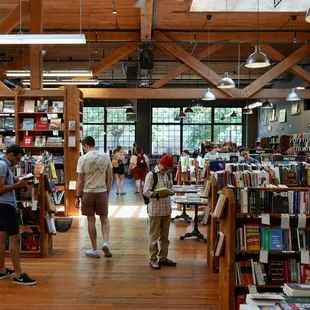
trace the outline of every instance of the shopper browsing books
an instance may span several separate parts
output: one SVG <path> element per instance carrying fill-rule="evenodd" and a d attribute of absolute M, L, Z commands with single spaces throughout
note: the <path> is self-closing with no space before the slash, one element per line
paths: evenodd
<path fill-rule="evenodd" d="M 146 177 L 143 194 L 150 199 L 148 206 L 148 212 L 150 224 L 149 227 L 149 259 L 151 268 L 156 269 L 161 269 L 161 265 L 170 266 L 175 266 L 176 263 L 167 258 L 168 254 L 169 240 L 169 230 L 171 219 L 172 208 L 171 207 L 171 200 L 170 196 L 174 193 L 166 191 L 168 190 L 156 191 L 159 189 L 171 189 L 173 184 L 171 174 L 169 170 L 173 167 L 174 163 L 173 157 L 169 155 L 164 155 L 160 160 L 156 174 L 157 176 L 157 184 L 153 189 L 154 181 L 153 172 L 149 172 Z"/>
<path fill-rule="evenodd" d="M 248 151 L 242 151 L 241 154 L 241 156 L 244 158 L 238 163 L 243 164 L 257 164 L 258 162 L 257 160 L 251 157 L 250 156 Z"/>
<path fill-rule="evenodd" d="M 36 284 L 36 281 L 30 278 L 27 274 L 22 271 L 20 263 L 20 245 L 19 226 L 17 214 L 17 204 L 15 194 L 15 189 L 27 187 L 27 181 L 24 179 L 13 178 L 11 167 L 15 166 L 20 160 L 24 153 L 23 149 L 17 145 L 12 145 L 7 150 L 6 155 L 0 155 L 0 280 L 13 276 L 13 283 L 27 286 Z M 10 256 L 14 269 L 14 270 L 5 267 L 5 250 L 6 236 L 9 236 L 9 248 Z"/>
<path fill-rule="evenodd" d="M 211 151 L 207 153 L 204 155 L 204 159 L 217 159 L 215 158 L 219 157 L 218 149 L 217 146 L 213 146 Z"/>
<path fill-rule="evenodd" d="M 88 226 L 88 231 L 92 246 L 92 250 L 86 250 L 86 256 L 99 258 L 100 254 L 97 248 L 97 235 L 95 223 L 96 222 L 95 213 L 100 216 L 101 226 L 104 241 L 102 249 L 106 257 L 112 257 L 109 245 L 109 235 L 110 227 L 108 217 L 108 205 L 109 195 L 112 184 L 112 166 L 110 158 L 108 154 L 101 153 L 95 149 L 95 141 L 93 137 L 89 136 L 82 139 L 82 143 L 83 149 L 86 154 L 81 157 L 78 162 L 77 169 L 78 177 L 76 197 L 76 207 L 80 207 L 80 202 L 82 207 L 82 215 L 87 216 Z"/>

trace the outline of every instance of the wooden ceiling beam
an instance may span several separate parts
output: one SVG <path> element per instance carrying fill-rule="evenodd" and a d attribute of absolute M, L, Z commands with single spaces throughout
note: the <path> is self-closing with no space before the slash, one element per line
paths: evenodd
<path fill-rule="evenodd" d="M 83 93 L 84 99 L 125 99 L 129 98 L 134 99 L 187 99 L 192 100 L 201 98 L 206 90 L 201 88 L 200 89 L 188 88 L 162 88 L 158 89 L 142 88 L 79 88 Z M 287 94 L 291 92 L 291 89 L 262 89 L 257 92 L 248 98 L 241 98 L 244 99 L 259 99 L 263 98 L 278 99 L 286 99 Z M 235 100 L 240 98 L 238 97 L 231 97 L 218 89 L 215 88 L 210 90 L 215 94 L 217 99 L 222 99 Z M 310 89 L 304 89 L 302 90 L 298 90 L 298 94 L 304 99 L 310 99 Z M 241 92 L 241 90 L 236 90 L 237 92 Z"/>
<path fill-rule="evenodd" d="M 178 45 L 166 44 L 157 44 L 158 47 L 172 55 L 186 66 L 197 74 L 203 79 L 214 85 L 217 85 L 221 78 L 221 77 L 212 70 L 202 63 L 197 59 L 191 55 L 185 50 Z M 235 89 L 221 89 L 221 90 L 232 97 L 236 97 L 240 93 Z M 154 40 L 166 41 L 170 41 L 164 34 L 157 32 L 154 36 Z"/>
<path fill-rule="evenodd" d="M 187 70 L 188 70 L 188 67 L 185 65 L 180 65 L 180 66 L 168 74 L 158 81 L 151 85 L 151 88 L 159 88 L 166 84 L 180 75 Z M 223 47 L 223 44 L 214 44 L 208 49 L 204 50 L 200 53 L 197 55 L 197 59 L 200 60 L 204 59 L 218 50 L 222 47 Z"/>
<path fill-rule="evenodd" d="M 152 37 L 153 20 L 154 8 L 154 0 L 145 0 L 140 9 L 140 17 L 141 37 L 141 41 L 150 41 Z"/>
<path fill-rule="evenodd" d="M 35 90 L 43 88 L 43 57 L 42 53 L 43 45 L 41 44 L 31 44 L 30 47 L 30 88 Z M 43 34 L 43 10 L 42 6 L 43 4 L 43 0 L 31 0 L 30 9 L 30 29 L 31 33 L 38 34 Z"/>
<path fill-rule="evenodd" d="M 271 58 L 279 62 L 284 60 L 285 58 L 285 56 L 269 45 L 267 44 L 261 44 L 260 46 L 262 51 L 268 55 Z M 287 70 L 288 71 L 292 73 L 296 76 L 301 79 L 308 84 L 310 84 L 310 73 L 305 70 L 298 65 L 294 65 Z"/>
<path fill-rule="evenodd" d="M 289 68 L 296 64 L 299 61 L 309 54 L 310 54 L 310 45 L 306 44 L 297 50 L 289 56 L 272 68 L 245 88 L 245 89 L 242 90 L 241 97 L 248 98 L 260 89 L 264 87 L 267 83 L 271 81 Z"/>
<path fill-rule="evenodd" d="M 124 45 L 111 53 L 100 61 L 89 68 L 91 71 L 92 69 L 93 76 L 97 76 L 99 73 L 108 68 L 118 61 L 132 52 L 140 45 L 138 44 L 126 44 L 128 45 Z M 74 80 L 85 79 L 85 77 L 75 77 Z"/>
<path fill-rule="evenodd" d="M 20 4 L 18 4 L 14 10 L 13 10 L 6 16 L 0 21 L 0 32 L 1 34 L 5 34 L 9 33 L 14 29 L 20 24 Z M 29 1 L 23 1 L 22 4 L 22 19 L 24 19 L 28 14 L 29 16 Z"/>

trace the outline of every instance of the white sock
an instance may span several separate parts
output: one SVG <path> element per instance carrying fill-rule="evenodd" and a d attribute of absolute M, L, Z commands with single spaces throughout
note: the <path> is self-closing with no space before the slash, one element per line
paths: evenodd
<path fill-rule="evenodd" d="M 103 246 L 109 247 L 109 244 L 106 242 L 104 242 Z"/>

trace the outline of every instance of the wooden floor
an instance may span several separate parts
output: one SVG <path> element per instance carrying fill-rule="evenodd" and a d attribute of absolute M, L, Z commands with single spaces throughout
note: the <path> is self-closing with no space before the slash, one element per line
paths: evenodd
<path fill-rule="evenodd" d="M 0 309 L 150 309 L 218 309 L 218 276 L 211 273 L 206 266 L 206 245 L 196 239 L 179 240 L 179 236 L 193 228 L 181 220 L 177 220 L 171 224 L 170 237 L 170 258 L 177 261 L 177 267 L 166 267 L 159 270 L 152 270 L 148 264 L 148 229 L 146 211 L 141 198 L 133 195 L 134 189 L 131 180 L 126 180 L 125 189 L 128 195 L 121 197 L 116 196 L 115 191 L 111 193 L 110 206 L 111 237 L 110 244 L 113 256 L 110 260 L 103 257 L 99 259 L 85 257 L 85 251 L 90 245 L 85 218 L 75 218 L 73 226 L 68 233 L 57 233 L 54 239 L 54 248 L 45 259 L 22 259 L 22 264 L 25 271 L 39 282 L 34 287 L 25 287 L 14 285 L 11 279 L 0 280 Z M 98 246 L 102 245 L 102 236 L 99 234 Z M 201 226 L 201 232 L 206 234 L 206 229 Z M 179 214 L 175 207 L 173 214 Z"/>

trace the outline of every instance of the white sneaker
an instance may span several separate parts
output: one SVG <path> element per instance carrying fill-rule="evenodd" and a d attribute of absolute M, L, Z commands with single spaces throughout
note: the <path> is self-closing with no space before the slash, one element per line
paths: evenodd
<path fill-rule="evenodd" d="M 85 254 L 89 257 L 100 258 L 100 254 L 98 250 L 87 250 Z"/>
<path fill-rule="evenodd" d="M 105 255 L 103 255 L 107 258 L 113 257 L 112 256 L 112 252 L 111 254 L 110 248 L 107 242 L 104 242 L 102 249 L 102 251 L 103 251 Z"/>

